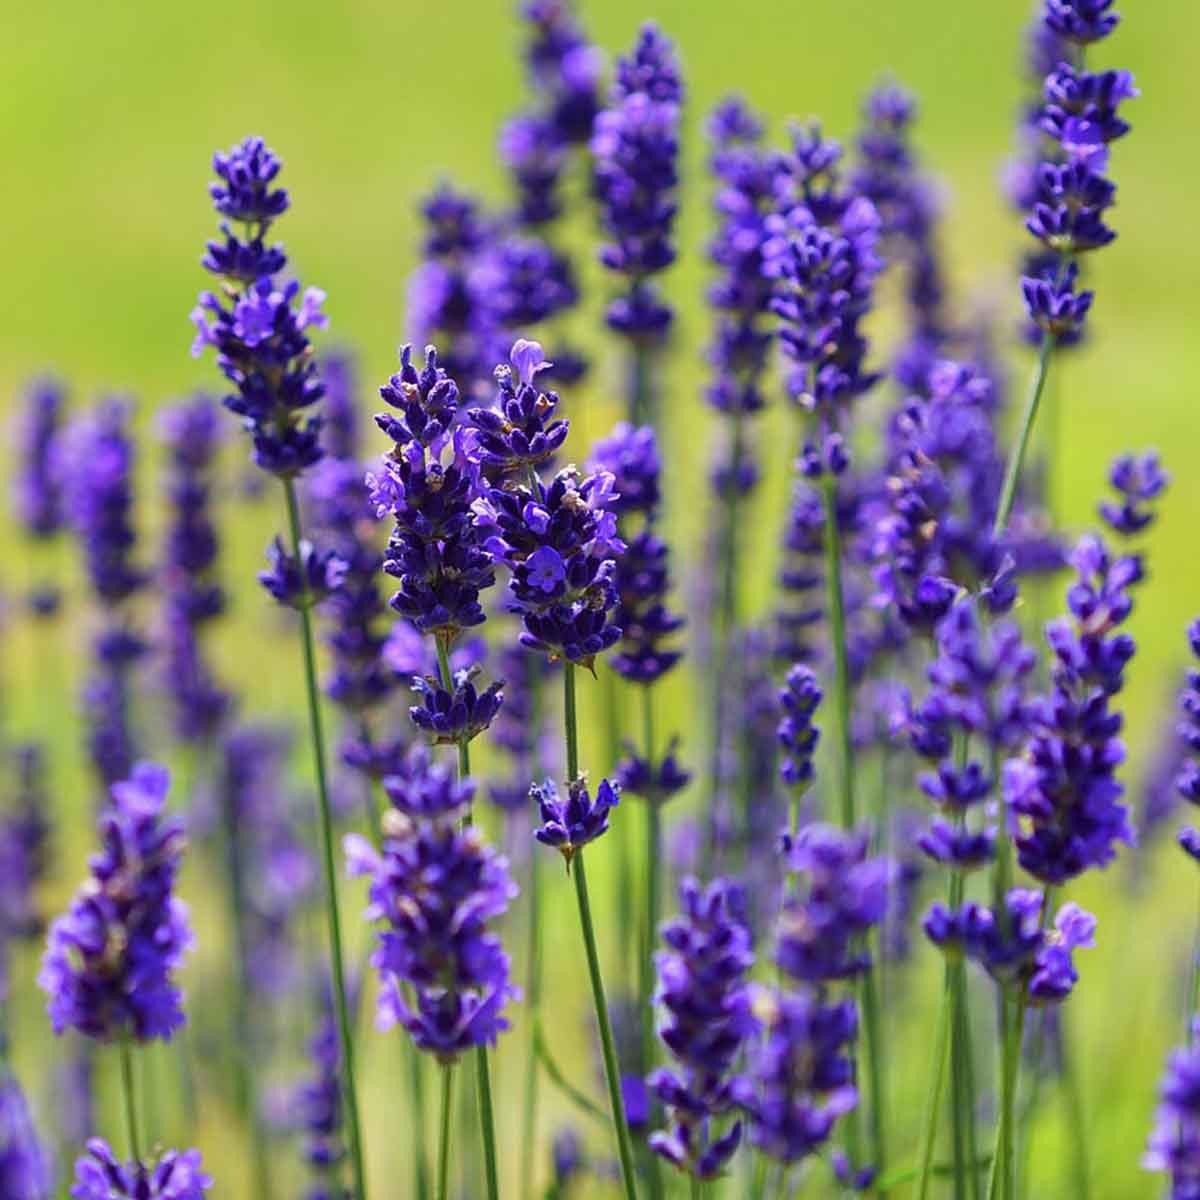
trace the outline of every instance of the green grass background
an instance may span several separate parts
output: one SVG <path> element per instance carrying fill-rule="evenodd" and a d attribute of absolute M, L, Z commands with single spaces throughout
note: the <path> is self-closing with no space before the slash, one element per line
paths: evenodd
<path fill-rule="evenodd" d="M 520 30 L 507 0 L 377 0 L 91 4 L 10 5 L 0 43 L 4 319 L 0 320 L 0 392 L 6 405 L 28 374 L 48 366 L 66 376 L 78 401 L 109 389 L 134 394 L 145 425 L 157 404 L 213 379 L 213 364 L 190 359 L 187 314 L 204 280 L 197 259 L 214 223 L 206 195 L 209 154 L 247 132 L 262 132 L 283 157 L 295 206 L 280 229 L 302 278 L 327 289 L 332 335 L 360 349 L 368 391 L 391 370 L 403 328 L 402 297 L 419 235 L 415 199 L 443 174 L 500 201 L 506 183 L 492 151 L 498 122 L 521 102 Z M 640 19 L 653 15 L 677 39 L 688 77 L 687 176 L 680 227 L 681 261 L 666 284 L 681 313 L 675 354 L 664 374 L 673 462 L 668 482 L 671 530 L 694 559 L 706 524 L 703 466 L 710 423 L 701 401 L 708 188 L 701 175 L 703 116 L 719 96 L 738 89 L 774 119 L 819 114 L 835 135 L 851 133 L 862 93 L 887 68 L 920 96 L 919 149 L 945 184 L 944 244 L 962 304 L 994 308 L 1006 329 L 1015 313 L 1014 257 L 1023 239 L 997 188 L 1018 101 L 1023 0 L 747 0 L 735 7 L 710 0 L 594 0 L 580 4 L 586 26 L 610 52 L 628 46 Z M 1198 5 L 1143 0 L 1098 58 L 1134 68 L 1145 95 L 1131 107 L 1135 130 L 1114 152 L 1120 240 L 1089 264 L 1097 298 L 1092 343 L 1052 384 L 1061 444 L 1054 465 L 1056 495 L 1069 523 L 1087 524 L 1113 452 L 1159 445 L 1175 480 L 1150 548 L 1155 582 L 1142 591 L 1132 627 L 1142 647 L 1127 689 L 1133 784 L 1146 747 L 1170 719 L 1168 690 L 1181 663 L 1183 626 L 1200 608 L 1195 522 L 1200 509 L 1200 429 L 1193 414 L 1200 367 L 1196 296 L 1200 259 L 1195 223 Z M 1195 868 L 1169 849 L 1153 857 L 1153 880 L 1135 902 L 1122 888 L 1119 868 L 1072 891 L 1101 915 L 1099 949 L 1081 956 L 1083 980 L 1071 1006 L 1097 1200 L 1157 1194 L 1137 1165 L 1164 1051 L 1182 1032 L 1182 982 L 1196 906 Z M 7 633 L 10 722 L 21 731 L 48 726 L 65 749 L 79 740 L 66 686 L 77 676 L 87 617 L 76 603 L 63 642 L 39 647 L 17 620 Z M 256 712 L 295 712 L 298 677 L 285 636 L 247 584 L 216 650 Z M 403 1112 L 389 1096 L 398 1055 L 381 1047 L 368 1064 L 370 1136 L 377 1195 L 405 1196 Z M 892 1082 L 904 1157 L 924 1086 L 930 990 L 919 984 L 901 1023 Z M 598 359 L 585 393 L 571 399 L 586 440 L 620 412 L 621 360 L 598 329 L 599 292 L 580 319 Z M 576 933 L 565 888 L 549 921 L 552 967 L 561 978 L 558 1042 L 579 1044 Z M 1053 1113 L 1037 1126 L 1035 1196 L 1074 1196 L 1064 1121 Z M 222 1180 L 216 1196 L 238 1196 L 242 1167 L 224 1108 L 206 1100 L 200 1141 Z M 272 524 L 270 510 L 229 507 L 230 579 L 248 580 Z M 671 688 L 672 717 L 701 761 L 705 680 L 679 679 Z M 763 510 L 749 534 L 755 552 L 748 603 L 764 610 L 779 512 Z M 786 476 L 786 420 L 768 418 L 773 496 Z M 78 756 L 58 770 L 65 804 L 87 811 Z M 42 1053 L 32 1005 L 19 1057 L 36 1076 Z M 187 881 L 205 932 L 218 910 L 204 878 Z M 500 1057 L 500 1086 L 514 1096 L 521 1065 L 512 1046 Z M 5 580 L 19 587 L 28 568 L 7 533 Z M 158 528 L 151 455 L 142 518 L 149 539 Z M 64 882 L 78 877 L 86 836 L 69 838 Z M 512 1103 L 500 1113 L 509 1161 L 519 1132 Z M 1014 382 L 1023 383 L 1029 356 L 1013 351 Z M 211 966 L 222 953 L 216 935 L 200 958 Z M 580 223 L 571 234 L 583 246 L 590 232 Z"/>

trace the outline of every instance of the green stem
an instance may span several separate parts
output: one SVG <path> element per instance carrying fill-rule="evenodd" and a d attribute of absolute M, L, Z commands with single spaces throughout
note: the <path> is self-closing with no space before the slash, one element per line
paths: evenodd
<path fill-rule="evenodd" d="M 407 1048 L 409 1057 L 409 1083 L 412 1106 L 412 1130 L 414 1181 L 418 1200 L 428 1200 L 429 1194 L 428 1168 L 426 1158 L 425 1109 L 422 1052 L 411 1040 Z"/>
<path fill-rule="evenodd" d="M 591 913 L 583 853 L 581 849 L 576 851 L 571 864 L 582 931 L 609 1095 L 612 1119 L 615 1130 L 625 1196 L 629 1200 L 637 1200 L 632 1149 L 624 1110 L 619 1069 L 604 990 Z M 571 671 L 573 665 L 567 664 L 567 672 Z"/>
<path fill-rule="evenodd" d="M 481 1134 L 483 1143 L 486 1188 L 489 1200 L 498 1200 L 499 1188 L 495 1129 L 487 1045 L 481 1044 L 475 1049 L 476 1079 Z M 453 692 L 453 679 L 449 663 L 448 646 L 444 639 L 435 637 L 442 686 L 449 692 Z M 458 763 L 460 779 L 465 780 L 470 774 L 469 740 L 464 737 L 458 743 Z M 463 820 L 469 824 L 469 815 Z"/>
<path fill-rule="evenodd" d="M 555 1060 L 546 1043 L 543 1029 L 539 1018 L 532 1021 L 534 1047 L 538 1060 L 544 1067 L 552 1083 L 582 1112 L 606 1127 L 611 1123 L 607 1113 L 570 1082 L 562 1069 Z"/>
<path fill-rule="evenodd" d="M 577 714 L 576 707 L 575 664 L 568 661 L 563 663 L 564 697 L 564 710 L 567 780 L 569 785 L 575 782 L 579 774 Z"/>
<path fill-rule="evenodd" d="M 756 1159 L 751 1192 L 751 1200 L 764 1200 L 768 1169 L 768 1161 L 765 1155 L 760 1152 Z"/>
<path fill-rule="evenodd" d="M 1015 1106 L 1021 1044 L 1024 1026 L 1025 1008 L 1023 997 L 1010 995 L 1006 987 L 1001 992 L 1001 1035 L 1002 1055 L 1000 1089 L 1000 1109 L 997 1125 L 995 1151 L 993 1157 L 988 1192 L 988 1200 L 1013 1200 L 1015 1191 L 1014 1154 L 1013 1156 Z"/>
<path fill-rule="evenodd" d="M 439 1143 L 436 1194 L 437 1200 L 448 1200 L 449 1186 L 449 1152 L 454 1073 L 454 1063 L 443 1063 L 442 1068 Z"/>
<path fill-rule="evenodd" d="M 318 798 L 318 809 L 335 1014 L 340 1046 L 343 1074 L 343 1088 L 356 1200 L 367 1200 L 362 1137 L 356 1089 L 354 1051 L 344 973 L 341 927 L 333 843 L 333 830 L 318 683 L 311 602 L 306 587 L 300 598 L 300 619 L 310 733 Z M 302 534 L 294 481 L 286 477 L 283 481 L 293 553 L 300 567 Z"/>
<path fill-rule="evenodd" d="M 1073 1154 L 1073 1183 L 1077 1200 L 1090 1200 L 1089 1161 L 1082 1094 L 1079 1084 L 1077 1062 L 1068 1033 L 1068 1027 L 1065 1022 L 1067 1015 L 1065 1011 L 1060 1013 L 1060 1018 L 1064 1023 L 1061 1030 L 1062 1042 L 1062 1084 L 1067 1110 L 1067 1123 L 1069 1128 Z"/>
<path fill-rule="evenodd" d="M 994 540 L 998 540 L 1005 532 L 1015 500 L 1016 491 L 1044 390 L 1051 353 L 1055 344 L 1054 337 L 1046 332 L 1042 339 L 1022 418 L 1017 440 L 1013 447 L 1008 461 L 992 533 Z"/>
<path fill-rule="evenodd" d="M 822 486 L 825 520 L 826 585 L 834 659 L 834 708 L 837 726 L 836 743 L 841 822 L 844 828 L 852 829 L 856 822 L 850 718 L 851 694 L 846 637 L 846 627 L 842 573 L 842 546 L 837 514 L 837 488 L 835 479 L 827 477 Z"/>
<path fill-rule="evenodd" d="M 919 1180 L 916 1195 L 919 1200 L 927 1200 L 934 1172 L 934 1158 L 950 1040 L 950 1017 L 952 1006 L 952 981 L 951 964 L 947 962 L 944 974 L 944 985 L 939 1005 L 934 1041 L 934 1055 L 924 1117 Z"/>
<path fill-rule="evenodd" d="M 128 1037 L 122 1037 L 119 1043 L 119 1051 L 124 1110 L 130 1157 L 139 1162 L 143 1161 L 138 1129 L 137 1110 L 132 1054 L 132 1043 Z"/>
<path fill-rule="evenodd" d="M 540 912 L 541 908 L 541 854 L 533 853 L 530 865 L 528 952 L 526 991 L 529 1018 L 528 1027 L 528 1053 L 523 1104 L 523 1134 L 520 1171 L 520 1196 L 532 1196 L 534 1151 L 537 1138 L 537 1107 L 538 1063 L 536 1029 L 540 1011 L 542 973 Z"/>
<path fill-rule="evenodd" d="M 652 791 L 645 799 L 646 826 L 645 891 L 645 909 L 642 952 L 640 958 L 639 1007 L 642 1017 L 642 1070 L 647 1072 L 651 1070 L 655 1039 L 653 1001 L 654 979 L 653 958 L 661 905 L 660 898 L 661 810 Z M 654 772 L 654 741 L 653 704 L 650 687 L 642 686 L 643 752 L 648 768 Z"/>

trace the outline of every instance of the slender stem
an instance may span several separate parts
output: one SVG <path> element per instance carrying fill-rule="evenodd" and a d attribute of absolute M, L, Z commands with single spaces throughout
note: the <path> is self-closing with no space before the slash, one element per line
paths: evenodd
<path fill-rule="evenodd" d="M 132 1159 L 142 1162 L 142 1155 L 137 1116 L 137 1108 L 132 1055 L 132 1043 L 128 1037 L 122 1037 L 119 1043 L 119 1050 L 124 1110 L 129 1150 Z"/>
<path fill-rule="evenodd" d="M 1069 1037 L 1066 1022 L 1067 1012 L 1060 1012 L 1062 1044 L 1062 1086 L 1067 1109 L 1067 1123 L 1069 1128 L 1073 1154 L 1073 1184 L 1077 1200 L 1090 1200 L 1089 1160 L 1082 1092 L 1079 1084 L 1077 1060 Z"/>
<path fill-rule="evenodd" d="M 639 1008 L 642 1018 L 642 1070 L 647 1073 L 652 1065 L 655 1036 L 653 1003 L 652 999 L 654 984 L 653 956 L 661 907 L 660 896 L 661 810 L 652 789 L 645 799 L 646 828 L 645 889 L 645 909 L 639 985 Z M 654 774 L 654 740 L 653 703 L 650 686 L 642 686 L 643 752 L 649 771 Z"/>
<path fill-rule="evenodd" d="M 918 1200 L 927 1200 L 934 1173 L 933 1165 L 950 1038 L 950 1017 L 952 1005 L 952 986 L 951 963 L 946 963 L 944 981 L 935 1030 L 932 1070 L 924 1117 L 919 1180 L 916 1193 Z"/>
<path fill-rule="evenodd" d="M 362 1138 L 356 1088 L 354 1051 L 344 973 L 341 927 L 333 843 L 333 830 L 317 672 L 311 604 L 305 588 L 300 605 L 300 624 L 314 771 L 318 797 L 318 808 L 334 1003 L 343 1072 L 343 1087 L 356 1200 L 367 1200 Z M 293 552 L 299 565 L 302 537 L 294 481 L 286 477 L 283 482 Z"/>
<path fill-rule="evenodd" d="M 701 1181 L 695 1174 L 689 1175 L 689 1187 L 691 1200 L 699 1200 L 702 1196 L 703 1185 Z"/>
<path fill-rule="evenodd" d="M 487 1045 L 482 1043 L 475 1049 L 477 1092 L 481 1135 L 483 1143 L 486 1188 L 489 1200 L 498 1200 L 499 1190 L 495 1129 Z M 453 679 L 448 658 L 448 647 L 443 638 L 435 638 L 442 685 L 449 693 L 453 691 Z M 458 741 L 458 765 L 460 778 L 464 780 L 470 775 L 470 759 L 468 738 L 464 737 Z M 469 816 L 463 819 L 469 823 Z"/>
<path fill-rule="evenodd" d="M 528 945 L 526 992 L 529 1018 L 528 1025 L 528 1052 L 523 1103 L 523 1133 L 520 1171 L 520 1196 L 533 1196 L 533 1164 L 537 1125 L 538 1060 L 536 1031 L 540 1010 L 542 976 L 541 953 L 541 854 L 535 853 L 531 856 L 530 869 Z"/>
<path fill-rule="evenodd" d="M 250 1151 L 257 1195 L 266 1200 L 272 1195 L 273 1185 L 257 1097 L 256 1080 L 250 1068 L 250 1056 L 253 1052 L 252 1023 L 250 1011 L 249 950 L 243 916 L 245 894 L 243 864 L 237 835 L 236 816 L 231 799 L 227 796 L 223 805 L 225 852 L 231 910 L 230 918 L 235 932 L 235 957 L 233 1012 L 235 1035 L 233 1048 L 235 1098 L 241 1121 L 250 1141 Z"/>
<path fill-rule="evenodd" d="M 566 763 L 568 783 L 573 783 L 579 775 L 577 714 L 576 709 L 575 664 L 569 661 L 563 663 L 564 697 L 564 713 L 566 748 Z"/>
<path fill-rule="evenodd" d="M 449 1153 L 454 1074 L 454 1063 L 444 1063 L 442 1067 L 439 1144 L 437 1174 L 436 1194 L 437 1200 L 448 1200 L 449 1186 Z"/>
<path fill-rule="evenodd" d="M 414 1178 L 417 1200 L 428 1200 L 429 1192 L 428 1166 L 426 1158 L 425 1109 L 422 1052 L 411 1040 L 407 1048 L 409 1059 L 409 1083 L 412 1106 L 412 1130 Z"/>
<path fill-rule="evenodd" d="M 834 660 L 834 708 L 837 724 L 838 778 L 841 822 L 844 828 L 852 829 L 856 821 L 850 720 L 851 694 L 846 637 L 846 627 L 842 572 L 842 545 L 837 513 L 837 486 L 834 477 L 827 477 L 822 486 L 825 516 L 826 582 Z"/>
<path fill-rule="evenodd" d="M 764 1200 L 768 1169 L 768 1161 L 765 1155 L 760 1152 L 756 1158 L 751 1194 L 751 1200 Z"/>
<path fill-rule="evenodd" d="M 1017 440 L 1010 454 L 992 532 L 994 540 L 998 540 L 1005 532 L 1013 507 L 1020 476 L 1028 449 L 1046 381 L 1051 354 L 1055 344 L 1054 337 L 1046 332 L 1042 339 L 1022 418 Z"/>
<path fill-rule="evenodd" d="M 988 1194 L 989 1200 L 1013 1200 L 1015 1193 L 1014 1158 L 1013 1154 L 1015 1105 L 1020 1051 L 1024 1025 L 1025 1007 L 1022 995 L 1009 995 L 1009 988 L 1001 990 L 1001 1042 L 1002 1050 L 1000 1107 Z"/>
<path fill-rule="evenodd" d="M 863 1013 L 866 1066 L 870 1093 L 869 1128 L 872 1146 L 872 1161 L 880 1169 L 886 1161 L 885 1102 L 881 1054 L 879 1008 L 876 982 L 873 968 L 868 968 L 860 978 L 860 994 Z"/>
<path fill-rule="evenodd" d="M 620 1075 L 597 951 L 584 864 L 584 854 L 582 849 L 575 852 L 571 866 L 593 997 L 610 1100 L 612 1120 L 615 1130 L 625 1196 L 629 1200 L 636 1200 L 637 1196 L 631 1143 L 624 1110 Z M 568 678 L 571 667 L 568 663 Z"/>

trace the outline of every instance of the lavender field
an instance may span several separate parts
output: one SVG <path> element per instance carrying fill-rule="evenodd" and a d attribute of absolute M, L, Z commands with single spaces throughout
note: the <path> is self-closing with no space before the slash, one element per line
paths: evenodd
<path fill-rule="evenodd" d="M 1200 97 L 1188 59 L 1200 12 L 1107 0 L 805 5 L 482 0 L 384 5 L 61 6 L 15 14 L 2 48 L 10 311 L 0 326 L 6 510 L 0 624 L 0 1200 L 281 1200 L 875 1197 L 1022 1200 L 1200 1197 L 1200 820 L 1200 589 L 1193 560 L 1200 452 L 1190 123 Z"/>

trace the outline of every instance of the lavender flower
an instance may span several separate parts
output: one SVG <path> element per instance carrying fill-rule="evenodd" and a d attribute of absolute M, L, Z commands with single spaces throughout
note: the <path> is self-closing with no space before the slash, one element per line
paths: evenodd
<path fill-rule="evenodd" d="M 530 24 L 530 39 L 526 46 L 525 58 L 531 85 L 542 98 L 557 140 L 566 145 L 585 143 L 590 136 L 599 103 L 598 93 L 603 61 L 600 51 L 587 40 L 573 13 L 571 5 L 563 0 L 525 0 L 521 7 L 521 15 Z"/>
<path fill-rule="evenodd" d="M 740 1121 L 718 1138 L 711 1135 L 709 1121 L 729 1110 L 733 1102 L 732 1066 L 752 1026 L 746 977 L 753 963 L 750 935 L 744 919 L 744 899 L 738 886 L 728 879 L 718 879 L 706 888 L 690 877 L 680 887 L 681 917 L 664 925 L 660 932 L 667 949 L 656 954 L 658 985 L 655 1000 L 668 1014 L 658 1033 L 681 1067 L 653 1071 L 648 1085 L 673 1116 L 669 1129 L 650 1135 L 652 1149 L 682 1170 L 704 1180 L 718 1176 L 741 1141 Z"/>
<path fill-rule="evenodd" d="M 170 780 L 165 768 L 146 762 L 137 766 L 129 779 L 113 785 L 111 803 L 100 820 L 101 849 L 90 861 L 91 878 L 78 892 L 66 914 L 53 922 L 38 982 L 49 997 L 49 1011 L 56 1034 L 72 1026 L 87 1036 L 106 1041 L 128 1036 L 140 1041 L 170 1037 L 184 1022 L 180 992 L 172 976 L 192 941 L 185 907 L 173 894 L 183 842 L 182 826 L 162 815 Z"/>
<path fill-rule="evenodd" d="M 541 785 L 532 785 L 529 795 L 538 807 L 542 823 L 535 833 L 537 840 L 560 851 L 568 867 L 575 853 L 608 831 L 610 810 L 619 804 L 621 790 L 619 785 L 606 779 L 601 781 L 593 799 L 586 778 L 581 777 L 568 783 L 566 800 L 561 797 L 553 780 L 548 779 Z"/>
<path fill-rule="evenodd" d="M 235 389 L 222 398 L 226 407 L 243 419 L 252 441 L 257 466 L 286 480 L 303 472 L 321 459 L 320 417 L 303 415 L 323 396 L 324 388 L 306 331 L 328 324 L 321 308 L 325 293 L 310 287 L 301 296 L 299 283 L 277 280 L 287 261 L 281 247 L 266 248 L 263 243 L 270 226 L 288 207 L 287 191 L 272 186 L 282 164 L 260 138 L 249 137 L 225 154 L 214 154 L 213 167 L 220 181 L 210 186 L 215 208 L 228 220 L 220 225 L 226 243 L 210 243 L 202 265 L 224 281 L 223 293 L 203 292 L 191 317 L 197 331 L 192 353 L 198 356 L 207 346 L 216 349 L 219 368 Z M 236 233 L 229 221 L 241 227 Z"/>
<path fill-rule="evenodd" d="M 666 608 L 665 600 L 670 587 L 668 546 L 649 527 L 631 538 L 619 560 L 615 581 L 619 599 L 613 619 L 620 626 L 622 637 L 618 651 L 611 658 L 612 670 L 632 682 L 647 685 L 657 682 L 678 663 L 682 655 L 680 651 L 662 645 L 663 641 L 684 627 L 685 619 Z"/>
<path fill-rule="evenodd" d="M 782 715 L 777 730 L 779 743 L 785 755 L 780 768 L 780 775 L 786 785 L 802 794 L 810 786 L 814 777 L 813 758 L 821 732 L 813 723 L 813 717 L 823 696 L 812 670 L 798 663 L 788 673 L 785 687 L 779 690 L 778 697 Z"/>
<path fill-rule="evenodd" d="M 502 1009 L 520 993 L 509 981 L 509 960 L 489 923 L 501 915 L 516 892 L 504 860 L 487 847 L 474 827 L 459 830 L 446 816 L 415 822 L 398 809 L 386 818 L 383 851 L 377 854 L 363 839 L 352 836 L 346 840 L 351 873 L 371 878 L 368 918 L 387 922 L 372 961 L 380 973 L 379 1023 L 382 1029 L 400 1022 L 419 1046 L 447 1063 L 472 1046 L 494 1045 L 497 1035 L 509 1026 Z M 401 985 L 411 984 L 416 995 L 410 1004 Z"/>
<path fill-rule="evenodd" d="M 749 1120 L 749 1141 L 763 1153 L 780 1162 L 792 1163 L 814 1154 L 827 1141 L 838 1118 L 855 1107 L 858 1099 L 849 1052 L 857 1033 L 857 1015 L 852 1001 L 829 1005 L 806 992 L 784 993 L 760 989 L 754 995 L 752 1011 L 764 1030 L 761 1039 L 751 1043 L 749 1068 L 735 1085 L 735 1098 Z"/>
<path fill-rule="evenodd" d="M 1110 710 L 1111 699 L 1122 688 L 1124 668 L 1136 649 L 1129 635 L 1118 631 L 1133 607 L 1128 589 L 1142 577 L 1138 558 L 1111 559 L 1101 539 L 1091 535 L 1081 540 L 1071 560 L 1079 576 L 1067 595 L 1075 626 L 1063 619 L 1047 625 L 1046 638 L 1055 656 L 1051 693 L 1031 705 L 1032 736 L 1024 756 L 1005 765 L 1004 784 L 1007 806 L 1022 822 L 1016 837 L 1019 862 L 1032 876 L 1052 885 L 1061 884 L 1091 867 L 1105 866 L 1115 857 L 1115 842 L 1133 840 L 1115 771 L 1124 757 L 1120 714 Z"/>
<path fill-rule="evenodd" d="M 293 1101 L 299 1125 L 304 1136 L 303 1155 L 315 1175 L 307 1193 L 307 1200 L 343 1200 L 349 1193 L 330 1189 L 346 1156 L 343 1126 L 342 1087 L 336 1025 L 331 1014 L 325 1013 L 307 1048 L 313 1074 L 297 1091 Z"/>
<path fill-rule="evenodd" d="M 1162 469 L 1157 452 L 1151 451 L 1139 456 L 1128 454 L 1120 456 L 1112 463 L 1109 474 L 1109 481 L 1117 495 L 1117 501 L 1103 501 L 1098 508 L 1099 514 L 1108 526 L 1118 535 L 1131 537 L 1144 531 L 1153 523 L 1156 513 L 1149 504 L 1164 492 L 1169 482 L 1169 475 Z"/>
<path fill-rule="evenodd" d="M 1076 291 L 1077 256 L 1110 243 L 1117 235 L 1105 223 L 1105 211 L 1115 203 L 1115 185 L 1105 177 L 1110 143 L 1128 132 L 1130 126 L 1117 115 L 1122 102 L 1139 94 L 1128 71 L 1088 72 L 1074 66 L 1064 53 L 1046 70 L 1041 104 L 1030 121 L 1045 138 L 1040 147 L 1041 157 L 1024 189 L 1028 213 L 1025 227 L 1044 247 L 1030 261 L 1022 283 L 1030 322 L 1043 337 L 1068 344 L 1078 338 L 1092 301 L 1091 291 Z M 1046 0 L 1042 19 L 1047 36 L 1084 45 L 1109 35 L 1117 17 L 1087 0 Z"/>
<path fill-rule="evenodd" d="M 299 547 L 299 559 L 286 550 L 281 539 L 277 536 L 268 547 L 267 554 L 269 569 L 259 573 L 258 581 L 280 605 L 297 609 L 310 607 L 326 600 L 340 587 L 349 565 L 332 550 L 319 550 L 306 540 L 301 540 Z"/>
<path fill-rule="evenodd" d="M 63 482 L 54 468 L 55 444 L 63 420 L 66 397 L 62 384 L 53 377 L 32 380 L 25 390 L 23 419 L 18 434 L 17 474 L 14 483 L 13 497 L 17 517 L 28 536 L 41 540 L 54 537 L 60 530 L 65 520 Z"/>
<path fill-rule="evenodd" d="M 164 1151 L 152 1165 L 137 1161 L 122 1163 L 103 1139 L 94 1138 L 87 1144 L 87 1153 L 76 1162 L 75 1181 L 70 1193 L 73 1200 L 202 1200 L 213 1184 L 211 1178 L 204 1173 L 199 1151 Z"/>
<path fill-rule="evenodd" d="M 1155 1122 L 1142 1163 L 1147 1170 L 1166 1173 L 1170 1178 L 1170 1200 L 1193 1200 L 1200 1192 L 1200 1050 L 1190 1045 L 1185 1049 L 1175 1050 L 1169 1057 L 1160 1089 L 1160 1103 L 1155 1115 Z"/>
<path fill-rule="evenodd" d="M 321 358 L 320 369 L 325 391 L 323 446 L 326 454 L 335 459 L 354 460 L 359 457 L 361 434 L 358 401 L 359 380 L 357 360 L 349 349 L 335 349 L 326 352 Z"/>
<path fill-rule="evenodd" d="M 1176 779 L 1177 790 L 1184 799 L 1194 805 L 1200 805 L 1200 670 L 1188 671 L 1185 686 L 1180 696 L 1179 707 L 1183 718 L 1176 729 L 1185 755 Z M 1179 843 L 1190 856 L 1200 862 L 1200 834 L 1189 825 L 1180 832 Z M 1188 628 L 1188 639 L 1192 655 L 1200 661 L 1200 618 Z"/>
<path fill-rule="evenodd" d="M 52 1193 L 52 1174 L 49 1156 L 40 1144 L 24 1095 L 15 1078 L 6 1074 L 0 1080 L 0 1194 L 8 1200 L 48 1200 Z"/>
<path fill-rule="evenodd" d="M 678 125 L 682 88 L 672 45 L 653 25 L 645 25 L 632 55 L 619 61 L 609 106 L 597 116 L 590 144 L 594 162 L 594 191 L 600 206 L 602 224 L 610 240 L 601 248 L 601 261 L 609 270 L 627 277 L 629 290 L 609 304 L 606 316 L 610 327 L 627 337 L 652 343 L 664 339 L 673 317 L 648 280 L 674 262 L 673 228 L 677 207 L 675 192 L 678 182 Z"/>
<path fill-rule="evenodd" d="M 472 740 L 489 727 L 504 701 L 503 682 L 494 682 L 481 692 L 477 691 L 473 679 L 477 672 L 461 671 L 454 674 L 452 691 L 443 688 L 437 680 L 426 676 L 414 677 L 413 688 L 422 698 L 421 703 L 409 709 L 410 718 L 417 727 L 432 738 L 435 744 L 461 745 Z"/>
<path fill-rule="evenodd" d="M 469 809 L 474 794 L 475 784 L 470 778 L 460 780 L 446 764 L 434 762 L 426 748 L 418 746 L 413 748 L 396 766 L 396 770 L 384 777 L 383 783 L 389 799 L 396 809 L 415 821 L 449 820 L 460 816 Z"/>

